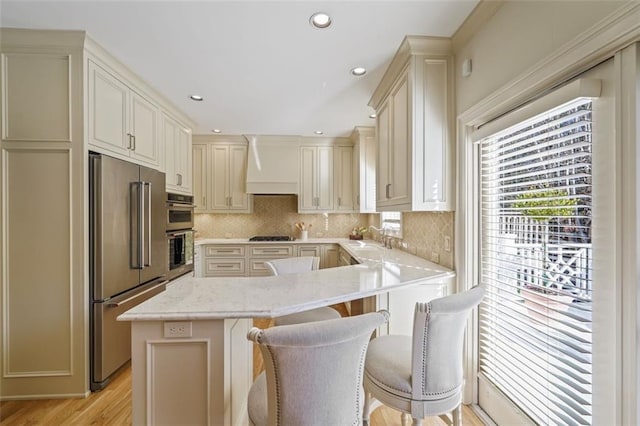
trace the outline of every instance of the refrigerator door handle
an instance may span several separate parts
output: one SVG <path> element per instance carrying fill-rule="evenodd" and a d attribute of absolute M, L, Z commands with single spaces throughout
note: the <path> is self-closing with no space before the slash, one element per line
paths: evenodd
<path fill-rule="evenodd" d="M 110 301 L 105 305 L 108 307 L 118 307 L 130 302 L 148 293 L 166 285 L 170 280 L 163 280 L 161 282 L 134 295 L 122 300 L 118 300 Z"/>
<path fill-rule="evenodd" d="M 147 188 L 147 226 L 146 228 L 147 232 L 147 242 L 146 240 L 147 247 L 147 251 L 146 260 L 143 259 L 144 261 L 143 267 L 150 267 L 152 255 L 151 256 L 152 246 L 152 190 L 152 186 L 151 182 L 143 182 L 143 186 Z"/>
<path fill-rule="evenodd" d="M 131 225 L 130 248 L 132 256 L 132 269 L 143 269 L 144 249 L 143 241 L 144 239 L 144 234 L 143 223 L 144 211 L 143 182 L 138 181 L 131 183 Z"/>

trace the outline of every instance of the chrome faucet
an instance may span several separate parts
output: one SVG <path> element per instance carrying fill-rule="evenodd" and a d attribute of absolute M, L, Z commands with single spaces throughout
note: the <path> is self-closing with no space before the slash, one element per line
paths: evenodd
<path fill-rule="evenodd" d="M 382 246 L 388 249 L 392 249 L 392 242 L 395 237 L 387 233 L 388 229 L 388 228 L 385 227 L 381 228 L 376 228 L 375 226 L 371 225 L 370 224 L 369 230 L 373 229 L 379 233 L 381 237 Z"/>

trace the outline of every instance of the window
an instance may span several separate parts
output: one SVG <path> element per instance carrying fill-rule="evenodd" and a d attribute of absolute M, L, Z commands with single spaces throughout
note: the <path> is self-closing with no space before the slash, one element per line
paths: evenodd
<path fill-rule="evenodd" d="M 592 201 L 592 102 L 587 99 L 578 99 L 511 126 L 480 141 L 479 156 L 480 246 L 480 281 L 487 289 L 487 295 L 479 310 L 479 373 L 538 424 L 590 424 L 592 420 L 592 352 L 593 254 L 591 236 Z"/>
<path fill-rule="evenodd" d="M 381 225 L 381 229 L 389 229 L 389 234 L 397 237 L 402 238 L 402 212 L 381 212 L 380 215 Z"/>

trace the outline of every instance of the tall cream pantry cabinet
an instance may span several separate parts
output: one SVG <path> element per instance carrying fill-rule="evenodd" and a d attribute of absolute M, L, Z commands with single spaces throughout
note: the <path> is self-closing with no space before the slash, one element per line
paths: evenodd
<path fill-rule="evenodd" d="M 368 104 L 376 110 L 377 117 L 378 163 L 376 178 L 376 206 L 378 211 L 442 211 L 454 209 L 454 149 L 455 145 L 453 123 L 453 59 L 449 39 L 414 36 L 406 36 Z"/>
<path fill-rule="evenodd" d="M 1 158 L 0 181 L 1 192 L 0 239 L 0 337 L 2 344 L 0 398 L 5 399 L 85 396 L 89 389 L 89 353 L 88 166 L 88 152 L 92 150 L 164 171 L 165 151 L 164 139 L 160 137 L 162 117 L 166 116 L 192 127 L 193 123 L 160 95 L 95 43 L 83 31 L 67 31 L 0 29 L 0 146 Z"/>

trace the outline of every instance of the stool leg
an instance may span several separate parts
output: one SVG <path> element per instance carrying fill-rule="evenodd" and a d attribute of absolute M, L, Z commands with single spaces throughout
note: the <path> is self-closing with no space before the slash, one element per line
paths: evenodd
<path fill-rule="evenodd" d="M 401 425 L 404 426 L 410 426 L 412 422 L 411 416 L 407 413 L 404 413 L 404 411 L 401 415 Z"/>
<path fill-rule="evenodd" d="M 461 404 L 455 408 L 452 413 L 453 426 L 462 426 L 462 406 Z"/>

